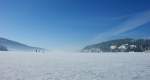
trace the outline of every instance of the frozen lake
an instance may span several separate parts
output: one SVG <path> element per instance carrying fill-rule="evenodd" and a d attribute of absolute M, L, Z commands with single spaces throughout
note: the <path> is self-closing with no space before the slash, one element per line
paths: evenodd
<path fill-rule="evenodd" d="M 103 54 L 81 53 L 56 53 L 42 54 L 14 52 L 0 52 L 0 80 L 150 80 L 150 53 L 107 53 Z"/>

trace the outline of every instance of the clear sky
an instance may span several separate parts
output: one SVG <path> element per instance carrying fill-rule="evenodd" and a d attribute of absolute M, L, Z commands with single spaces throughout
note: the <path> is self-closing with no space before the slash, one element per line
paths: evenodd
<path fill-rule="evenodd" d="M 42 47 L 45 48 L 53 50 L 76 50 L 85 46 L 85 45 L 95 43 L 104 40 L 106 40 L 119 37 L 150 37 L 150 0 L 0 0 L 0 37 L 4 37 L 13 40 L 21 42 L 29 45 Z"/>

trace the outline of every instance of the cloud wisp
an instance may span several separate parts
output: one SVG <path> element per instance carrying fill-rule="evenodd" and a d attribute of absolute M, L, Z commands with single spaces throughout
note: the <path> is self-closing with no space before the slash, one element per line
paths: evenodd
<path fill-rule="evenodd" d="M 142 27 L 142 25 L 146 24 L 150 22 L 150 9 L 149 11 L 141 12 L 136 14 L 129 18 L 125 21 L 121 23 L 121 24 L 110 30 L 103 33 L 99 34 L 95 37 L 94 38 L 94 39 L 90 42 L 95 43 L 102 41 L 107 40 L 113 37 L 114 36 L 116 36 L 122 33 L 124 33 L 128 31 L 133 30 L 137 28 Z"/>

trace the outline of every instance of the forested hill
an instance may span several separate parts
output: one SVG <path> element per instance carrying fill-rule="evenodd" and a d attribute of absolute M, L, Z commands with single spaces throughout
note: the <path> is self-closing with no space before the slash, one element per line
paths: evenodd
<path fill-rule="evenodd" d="M 104 42 L 102 42 L 100 43 L 87 46 L 81 50 L 83 51 L 81 52 L 142 52 L 149 51 L 150 49 L 150 39 L 136 39 L 126 38 L 124 39 L 120 39 L 112 40 Z"/>
<path fill-rule="evenodd" d="M 31 51 L 29 52 L 38 51 L 44 51 L 44 49 L 42 48 L 36 47 L 32 47 L 25 44 L 20 43 L 12 40 L 9 40 L 5 38 L 0 38 L 0 51 Z"/>

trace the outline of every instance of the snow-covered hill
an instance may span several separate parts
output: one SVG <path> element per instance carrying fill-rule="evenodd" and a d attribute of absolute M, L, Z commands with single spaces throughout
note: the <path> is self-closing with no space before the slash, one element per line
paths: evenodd
<path fill-rule="evenodd" d="M 18 42 L 10 40 L 4 38 L 0 38 L 0 46 L 5 46 L 3 47 L 7 48 L 8 51 L 31 51 L 29 52 L 34 51 L 38 50 L 43 51 L 44 49 L 36 47 L 32 47 Z"/>
<path fill-rule="evenodd" d="M 0 80 L 150 80 L 150 54 L 148 53 L 141 54 L 141 53 L 118 53 L 110 54 L 112 53 L 104 54 L 94 54 L 74 53 L 60 53 L 40 54 L 30 53 L 22 54 L 14 52 L 0 52 Z"/>
<path fill-rule="evenodd" d="M 137 39 L 126 38 L 122 39 L 119 39 L 111 40 L 95 44 L 87 46 L 81 50 L 83 51 L 81 52 L 143 52 L 147 51 L 146 52 L 150 50 L 150 39 Z"/>

